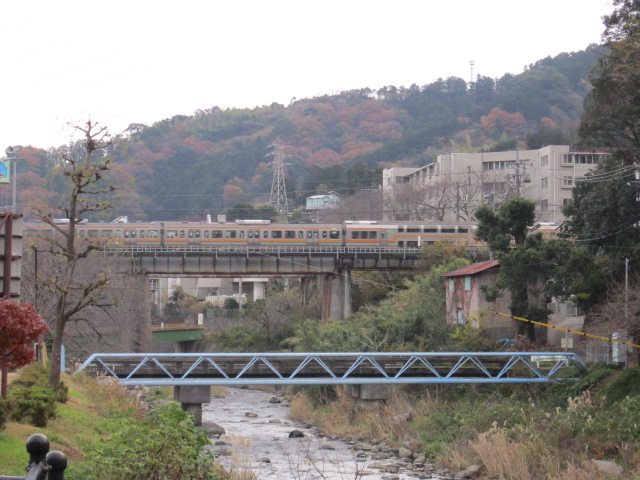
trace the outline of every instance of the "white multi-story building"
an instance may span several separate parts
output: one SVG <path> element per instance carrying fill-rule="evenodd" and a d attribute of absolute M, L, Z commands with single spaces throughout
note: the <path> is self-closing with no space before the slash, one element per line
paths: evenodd
<path fill-rule="evenodd" d="M 497 207 L 510 197 L 522 196 L 536 203 L 537 222 L 561 223 L 564 219 L 561 208 L 570 201 L 576 180 L 583 176 L 610 153 L 602 149 L 577 150 L 565 145 L 552 145 L 535 150 L 476 153 L 455 153 L 440 155 L 432 164 L 419 168 L 390 168 L 383 171 L 383 189 L 385 197 L 385 210 L 389 216 L 401 217 L 403 212 L 407 220 L 433 220 L 446 222 L 469 221 L 471 213 L 483 202 Z"/>

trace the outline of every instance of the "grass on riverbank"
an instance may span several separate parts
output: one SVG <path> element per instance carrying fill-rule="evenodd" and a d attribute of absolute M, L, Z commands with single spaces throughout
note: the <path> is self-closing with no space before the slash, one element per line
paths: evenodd
<path fill-rule="evenodd" d="M 124 388 L 109 381 L 99 382 L 88 376 L 63 376 L 63 381 L 69 388 L 69 398 L 66 404 L 57 403 L 58 416 L 49 422 L 46 427 L 36 427 L 22 423 L 10 422 L 0 434 L 0 475 L 24 476 L 28 458 L 25 447 L 26 438 L 35 433 L 41 433 L 47 436 L 51 443 L 51 450 L 60 450 L 66 454 L 69 464 L 64 476 L 71 480 L 84 470 L 84 463 L 88 452 L 95 462 L 96 447 L 104 449 L 106 458 L 106 449 L 125 451 L 135 446 L 131 442 L 118 446 L 117 441 L 126 438 L 146 443 L 145 436 L 149 439 L 147 443 L 158 442 L 150 428 L 160 433 L 162 426 L 149 420 L 149 415 L 137 398 Z M 150 389 L 146 394 L 162 403 L 170 403 L 171 389 Z M 168 412 L 159 420 L 171 426 L 172 416 L 179 422 L 179 410 L 174 413 Z M 153 463 L 161 465 L 162 459 L 154 458 Z M 182 431 L 188 435 L 190 431 L 185 424 Z M 186 447 L 173 444 L 173 449 L 181 448 Z M 222 477 L 217 474 L 210 474 L 218 478 Z M 193 477 L 188 478 L 206 478 L 197 476 Z M 102 478 L 112 478 L 107 475 Z"/>
<path fill-rule="evenodd" d="M 298 394 L 292 399 L 291 412 L 293 418 L 317 424 L 328 435 L 350 435 L 383 440 L 392 446 L 403 446 L 426 456 L 428 461 L 438 461 L 456 472 L 474 464 L 483 464 L 488 474 L 501 479 L 536 480 L 597 480 L 640 479 L 640 368 L 618 370 L 604 366 L 594 368 L 589 374 L 576 381 L 569 380 L 550 386 L 535 385 L 507 386 L 470 386 L 410 388 L 404 390 L 377 411 L 357 411 L 352 416 L 350 399 L 340 390 L 336 401 L 315 408 L 308 396 Z M 615 466 L 624 468 L 624 472 L 616 473 Z"/>

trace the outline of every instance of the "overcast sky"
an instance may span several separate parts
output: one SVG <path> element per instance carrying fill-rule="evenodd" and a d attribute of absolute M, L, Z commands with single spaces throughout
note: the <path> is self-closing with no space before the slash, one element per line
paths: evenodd
<path fill-rule="evenodd" d="M 82 122 L 89 117 L 108 126 L 113 133 L 120 133 L 131 123 L 149 124 L 179 114 L 192 115 L 195 110 L 213 107 L 252 107 L 274 103 L 288 104 L 293 97 L 304 98 L 353 88 L 422 85 L 454 75 L 469 81 L 474 60 L 474 73 L 498 78 L 506 73 L 520 73 L 525 66 L 547 56 L 584 49 L 591 43 L 599 43 L 603 29 L 601 17 L 613 9 L 608 0 L 365 0 L 234 0 L 172 0 L 77 0 L 4 1 L 0 5 L 0 54 L 2 70 L 0 115 L 0 153 L 9 145 L 59 146 L 70 140 L 68 122 Z"/>

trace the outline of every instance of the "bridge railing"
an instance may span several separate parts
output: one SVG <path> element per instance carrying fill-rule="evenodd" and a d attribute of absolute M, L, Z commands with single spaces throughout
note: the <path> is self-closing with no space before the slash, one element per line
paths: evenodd
<path fill-rule="evenodd" d="M 67 458 L 62 452 L 56 451 L 49 452 L 50 443 L 47 437 L 41 434 L 34 434 L 29 437 L 26 442 L 26 449 L 29 454 L 29 461 L 26 469 L 28 473 L 24 476 L 6 476 L 0 475 L 0 480 L 64 480 L 64 472 L 67 466 Z"/>
<path fill-rule="evenodd" d="M 355 254 L 415 255 L 422 252 L 422 248 L 409 247 L 405 248 L 393 247 L 384 247 L 362 246 L 358 247 L 332 246 L 216 246 L 185 245 L 181 246 L 138 246 L 108 245 L 101 246 L 101 251 L 107 253 L 136 255 L 137 254 L 174 254 L 178 253 L 187 254 L 279 254 L 287 255 L 296 254 L 336 255 Z"/>
<path fill-rule="evenodd" d="M 581 371 L 587 371 L 587 366 L 576 354 L 567 352 L 550 354 L 547 352 L 386 352 L 338 353 L 334 352 L 312 353 L 277 353 L 158 353 L 136 354 L 100 353 L 91 355 L 75 373 L 87 370 L 115 377 L 120 383 L 128 385 L 224 385 L 228 386 L 257 385 L 417 384 L 506 383 L 536 383 L 562 380 L 560 372 L 574 366 Z"/>

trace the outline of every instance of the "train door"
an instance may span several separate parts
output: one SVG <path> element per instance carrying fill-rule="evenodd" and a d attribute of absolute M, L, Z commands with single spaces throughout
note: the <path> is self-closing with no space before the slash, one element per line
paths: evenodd
<path fill-rule="evenodd" d="M 307 245 L 314 246 L 320 245 L 319 244 L 319 229 L 315 228 L 309 228 L 306 233 L 307 237 Z"/>
<path fill-rule="evenodd" d="M 200 243 L 200 239 L 201 231 L 198 229 L 188 229 L 188 245 L 199 245 Z"/>
<path fill-rule="evenodd" d="M 247 232 L 247 244 L 251 246 L 259 246 L 260 244 L 260 232 L 259 230 L 249 229 Z"/>
<path fill-rule="evenodd" d="M 382 247 L 387 246 L 388 233 L 386 229 L 383 229 L 379 231 L 379 245 Z"/>

